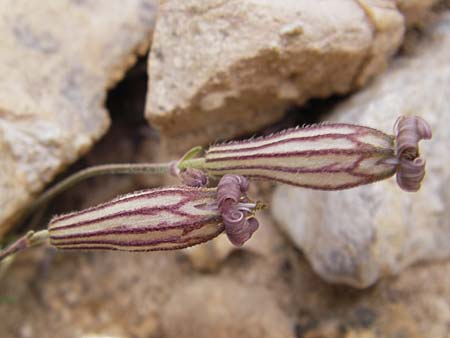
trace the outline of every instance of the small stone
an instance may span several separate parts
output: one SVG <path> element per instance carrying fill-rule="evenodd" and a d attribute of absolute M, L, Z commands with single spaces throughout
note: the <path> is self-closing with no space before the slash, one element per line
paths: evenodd
<path fill-rule="evenodd" d="M 378 183 L 344 191 L 332 192 L 310 191 L 287 186 L 279 186 L 274 196 L 271 209 L 276 219 L 297 246 L 303 250 L 317 273 L 328 282 L 342 283 L 361 288 L 372 285 L 381 277 L 398 273 L 413 263 L 450 257 L 450 218 L 448 206 L 450 202 L 448 186 L 450 179 L 450 155 L 448 148 L 450 137 L 448 130 L 450 123 L 450 110 L 448 102 L 450 83 L 450 15 L 447 11 L 425 32 L 421 43 L 417 44 L 414 53 L 397 59 L 386 73 L 377 78 L 369 87 L 346 101 L 334 111 L 333 120 L 369 125 L 388 132 L 399 115 L 410 114 L 421 116 L 430 123 L 433 131 L 433 139 L 421 144 L 421 152 L 426 161 L 427 172 L 421 188 L 417 193 L 407 193 L 398 188 L 394 178 Z"/>

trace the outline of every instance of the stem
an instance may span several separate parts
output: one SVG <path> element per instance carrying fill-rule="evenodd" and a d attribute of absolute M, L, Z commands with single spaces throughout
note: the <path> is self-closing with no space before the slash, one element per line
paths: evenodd
<path fill-rule="evenodd" d="M 0 261 L 18 252 L 33 246 L 45 243 L 49 237 L 48 230 L 43 230 L 36 232 L 30 231 L 5 249 L 0 251 Z"/>
<path fill-rule="evenodd" d="M 24 218 L 33 212 L 43 204 L 47 202 L 59 194 L 83 180 L 96 176 L 110 174 L 156 174 L 161 175 L 169 173 L 170 163 L 152 164 L 130 164 L 127 163 L 123 164 L 109 164 L 96 166 L 84 169 L 66 178 L 49 189 L 42 194 L 36 199 L 34 200 L 24 214 Z"/>

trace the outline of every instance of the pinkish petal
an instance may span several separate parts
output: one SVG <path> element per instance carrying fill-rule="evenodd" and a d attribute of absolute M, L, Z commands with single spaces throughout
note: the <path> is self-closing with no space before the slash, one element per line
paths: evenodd
<path fill-rule="evenodd" d="M 423 139 L 430 139 L 432 135 L 431 129 L 427 122 L 421 118 L 416 116 L 406 116 L 398 118 L 395 125 L 396 139 L 396 153 L 398 162 L 397 175 L 397 181 L 399 185 L 403 190 L 413 192 L 418 190 L 425 175 L 425 161 L 419 157 L 419 141 Z"/>
<path fill-rule="evenodd" d="M 225 231 L 229 239 L 234 245 L 238 246 L 242 246 L 252 235 L 256 231 L 258 227 L 258 221 L 253 217 L 246 220 L 244 213 L 240 211 L 234 210 L 223 215 L 223 218 L 225 226 Z"/>
<path fill-rule="evenodd" d="M 410 192 L 414 192 L 419 190 L 422 181 L 425 175 L 425 162 L 422 158 L 417 158 L 411 161 L 404 159 L 400 162 L 396 177 L 398 185 L 404 190 Z"/>
<path fill-rule="evenodd" d="M 248 188 L 248 180 L 242 176 L 234 175 L 227 174 L 222 177 L 217 187 L 217 201 L 220 209 L 228 209 L 224 205 L 229 205 L 230 201 L 237 203 L 240 199 L 242 195 Z"/>

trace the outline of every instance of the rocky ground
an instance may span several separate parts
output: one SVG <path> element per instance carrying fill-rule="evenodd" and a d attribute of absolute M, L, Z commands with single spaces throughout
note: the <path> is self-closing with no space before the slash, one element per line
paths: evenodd
<path fill-rule="evenodd" d="M 421 190 L 414 195 L 400 191 L 393 180 L 340 192 L 319 192 L 268 183 L 252 183 L 250 196 L 271 204 L 259 217 L 261 227 L 243 248 L 234 248 L 223 235 L 201 246 L 179 251 L 144 253 L 102 252 L 64 252 L 45 247 L 32 248 L 0 267 L 0 338 L 64 337 L 177 338 L 229 337 L 288 338 L 450 338 L 450 288 L 449 157 L 450 29 L 450 13 L 444 1 L 385 0 L 305 1 L 162 1 L 156 27 L 157 7 L 156 1 L 125 1 L 116 7 L 104 1 L 66 1 L 38 4 L 31 1 L 4 2 L 0 11 L 9 14 L 0 18 L 0 33 L 7 43 L 0 44 L 0 69 L 4 75 L 0 87 L 0 235 L 6 241 L 26 229 L 22 225 L 10 230 L 29 201 L 65 167 L 64 175 L 91 165 L 121 162 L 151 162 L 171 158 L 192 146 L 245 135 L 264 134 L 300 124 L 331 120 L 359 123 L 390 132 L 397 115 L 409 113 L 424 116 L 433 128 L 433 140 L 420 149 L 427 160 L 427 174 Z M 110 176 L 90 180 L 61 195 L 34 222 L 44 224 L 52 214 L 84 208 L 130 191 L 172 182 L 168 178 Z M 153 40 L 149 55 L 138 58 Z M 65 12 L 55 21 L 44 19 Z"/>

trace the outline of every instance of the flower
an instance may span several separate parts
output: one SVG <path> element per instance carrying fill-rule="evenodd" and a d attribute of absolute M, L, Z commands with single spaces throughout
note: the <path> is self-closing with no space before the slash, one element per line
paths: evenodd
<path fill-rule="evenodd" d="M 241 245 L 250 238 L 257 227 L 257 220 L 253 217 L 258 205 L 249 201 L 246 194 L 248 183 L 245 178 L 226 174 L 220 181 L 218 188 L 200 188 L 185 186 L 162 188 L 142 191 L 129 194 L 91 208 L 55 217 L 50 221 L 48 228 L 51 245 L 61 249 L 104 249 L 134 251 L 145 251 L 179 249 L 184 248 L 210 240 L 225 231 L 233 244 Z"/>
<path fill-rule="evenodd" d="M 432 135 L 431 129 L 427 122 L 419 117 L 414 116 L 410 117 L 401 117 L 397 119 L 394 128 L 396 135 L 396 155 L 398 163 L 397 173 L 396 177 L 398 185 L 404 190 L 413 192 L 419 190 L 422 179 L 423 180 L 425 173 L 425 161 L 420 157 L 418 145 L 419 141 L 423 139 L 431 139 Z"/>
<path fill-rule="evenodd" d="M 224 175 L 220 181 L 217 188 L 217 200 L 218 206 L 221 212 L 226 233 L 229 239 L 234 245 L 239 246 L 244 244 L 258 228 L 259 224 L 255 217 L 252 217 L 253 211 L 255 209 L 256 205 L 248 200 L 245 194 L 248 190 L 249 184 L 246 178 L 236 175 Z"/>
<path fill-rule="evenodd" d="M 181 170 L 196 169 L 196 177 L 200 176 L 198 169 L 211 177 L 222 176 L 228 174 L 242 175 L 249 178 L 271 180 L 302 187 L 325 190 L 340 190 L 374 182 L 390 177 L 397 173 L 397 181 L 400 187 L 407 191 L 417 191 L 425 173 L 425 163 L 419 156 L 418 141 L 431 138 L 431 128 L 422 118 L 411 116 L 400 117 L 394 128 L 396 135 L 389 135 L 372 128 L 342 123 L 329 123 L 300 128 L 291 129 L 265 137 L 221 144 L 211 146 L 202 158 L 184 160 L 177 163 Z"/>

